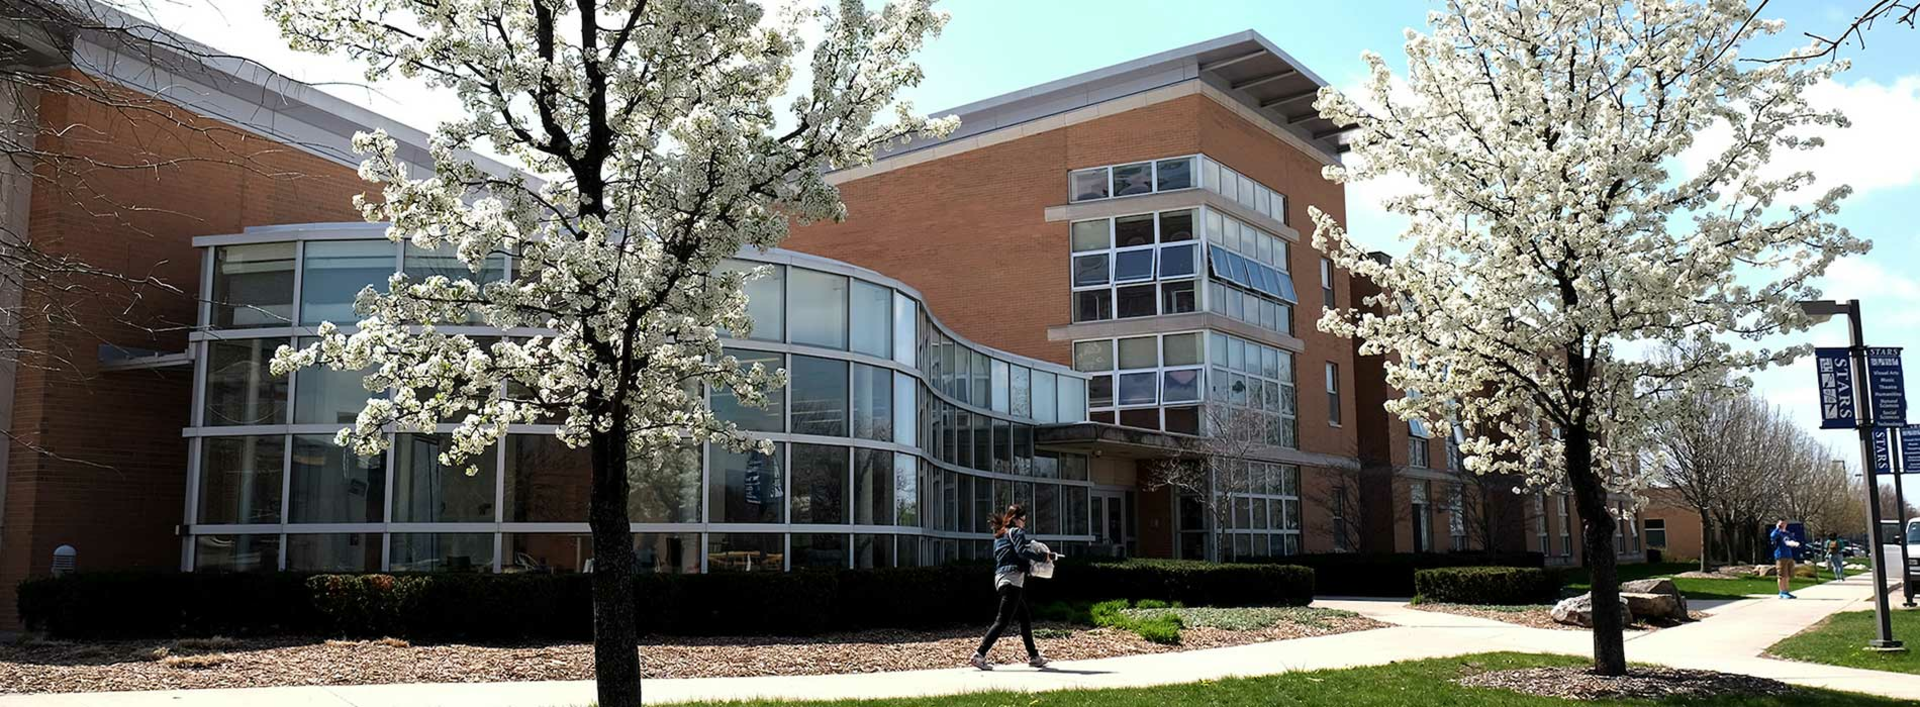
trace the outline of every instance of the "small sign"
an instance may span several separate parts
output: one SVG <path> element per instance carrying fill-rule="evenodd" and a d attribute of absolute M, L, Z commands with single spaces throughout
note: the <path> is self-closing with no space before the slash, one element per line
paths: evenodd
<path fill-rule="evenodd" d="M 1911 474 L 1920 474 L 1920 424 L 1911 424 L 1900 431 L 1902 456 L 1904 473 Z"/>
<path fill-rule="evenodd" d="M 1892 474 L 1892 452 L 1891 431 L 1886 428 L 1875 428 L 1872 432 L 1872 441 L 1871 445 L 1872 457 L 1872 469 L 1876 475 Z"/>
<path fill-rule="evenodd" d="M 1850 429 L 1859 426 L 1855 407 L 1853 373 L 1849 350 L 1845 348 L 1818 348 L 1815 352 L 1815 363 L 1818 381 L 1822 423 L 1821 429 Z"/>
<path fill-rule="evenodd" d="M 1869 413 L 1875 427 L 1904 427 L 1906 423 L 1906 405 L 1900 347 L 1873 347 L 1866 350 L 1868 381 Z"/>

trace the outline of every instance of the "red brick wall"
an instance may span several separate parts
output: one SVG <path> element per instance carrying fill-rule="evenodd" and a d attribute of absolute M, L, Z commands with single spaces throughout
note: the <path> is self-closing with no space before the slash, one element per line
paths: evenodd
<path fill-rule="evenodd" d="M 63 135 L 42 134 L 39 149 L 74 158 L 58 170 L 43 167 L 32 194 L 29 233 L 40 249 L 134 276 L 152 276 L 174 287 L 105 288 L 71 297 L 74 321 L 28 321 L 21 337 L 40 354 L 23 361 L 15 385 L 11 451 L 0 559 L 0 629 L 16 627 L 14 591 L 20 579 L 48 572 L 54 547 L 73 544 L 81 569 L 178 568 L 180 543 L 173 530 L 183 519 L 187 444 L 179 432 L 190 422 L 191 378 L 190 370 L 100 372 L 97 349 L 101 343 L 171 352 L 186 350 L 186 327 L 195 323 L 200 254 L 190 243 L 193 236 L 238 232 L 248 226 L 319 221 L 358 221 L 349 199 L 367 189 L 353 169 L 154 101 L 135 109 L 113 108 L 84 97 L 42 95 L 39 109 L 43 125 L 66 128 Z M 90 168 L 84 159 L 100 164 L 170 165 L 134 170 Z M 29 297 L 29 306 L 52 303 Z"/>

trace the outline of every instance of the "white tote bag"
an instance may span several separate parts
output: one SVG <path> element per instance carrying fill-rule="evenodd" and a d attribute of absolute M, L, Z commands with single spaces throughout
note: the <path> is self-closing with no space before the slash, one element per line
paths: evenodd
<path fill-rule="evenodd" d="M 1049 579 L 1053 576 L 1055 567 L 1053 562 L 1049 560 L 1031 562 L 1029 575 L 1034 578 Z M 1031 541 L 1028 546 L 1034 551 L 1052 557 L 1050 549 L 1043 543 L 1036 541 Z"/>

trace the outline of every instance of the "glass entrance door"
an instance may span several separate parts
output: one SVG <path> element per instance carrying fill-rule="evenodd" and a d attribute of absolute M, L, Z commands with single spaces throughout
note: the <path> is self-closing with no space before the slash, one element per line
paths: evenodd
<path fill-rule="evenodd" d="M 1092 528 L 1095 539 L 1090 549 L 1094 556 L 1122 558 L 1129 556 L 1132 539 L 1128 492 L 1094 490 L 1091 495 Z"/>

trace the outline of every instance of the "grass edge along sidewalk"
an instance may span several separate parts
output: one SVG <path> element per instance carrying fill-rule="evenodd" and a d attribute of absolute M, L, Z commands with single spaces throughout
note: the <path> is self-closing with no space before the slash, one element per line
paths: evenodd
<path fill-rule="evenodd" d="M 1734 578 L 1720 579 L 1673 578 L 1672 575 L 1699 569 L 1695 563 L 1637 563 L 1618 565 L 1619 581 L 1623 582 L 1654 578 L 1670 578 L 1684 597 L 1691 600 L 1735 600 L 1758 596 L 1771 596 L 1777 592 L 1777 580 L 1771 577 Z M 1576 568 L 1567 571 L 1565 589 L 1570 594 L 1581 594 L 1591 589 L 1585 570 Z M 1795 577 L 1789 584 L 1794 591 L 1830 581 L 1831 576 L 1823 573 L 1812 579 Z"/>
<path fill-rule="evenodd" d="M 1920 675 L 1920 652 L 1886 653 L 1865 650 L 1866 643 L 1877 634 L 1874 611 L 1868 610 L 1835 613 L 1799 633 L 1777 642 L 1767 650 L 1767 654 L 1783 659 L 1853 668 Z M 1895 637 L 1906 637 L 1911 648 L 1913 638 L 1920 635 L 1920 609 L 1896 609 L 1889 614 Z"/>
<path fill-rule="evenodd" d="M 1269 705 L 1342 705 L 1346 707 L 1401 707 L 1405 705 L 1472 705 L 1476 707 L 1552 707 L 1568 705 L 1603 707 L 1631 705 L 1683 704 L 1693 707 L 1889 707 L 1908 703 L 1894 699 L 1813 689 L 1796 689 L 1792 694 L 1776 697 L 1719 697 L 1663 702 L 1602 700 L 1583 702 L 1525 695 L 1496 689 L 1462 687 L 1452 680 L 1481 672 L 1537 667 L 1574 666 L 1587 662 L 1574 657 L 1508 653 L 1489 653 L 1450 658 L 1394 663 L 1381 666 L 1291 673 L 1255 678 L 1233 678 L 1152 687 L 1036 692 L 982 692 L 936 697 L 822 701 L 745 701 L 682 703 L 691 707 L 995 707 L 1265 707 Z"/>

